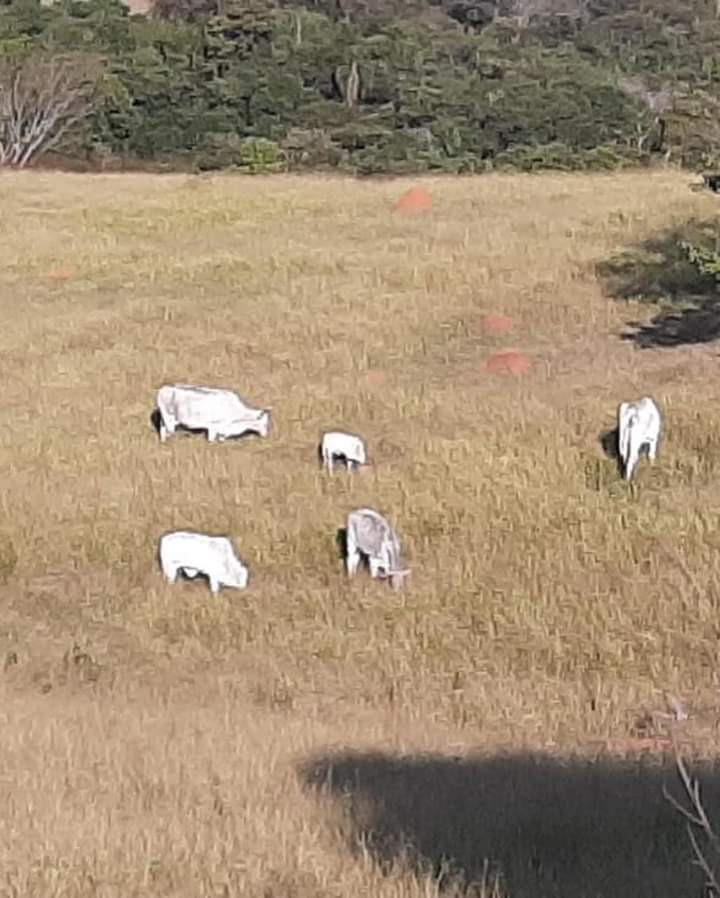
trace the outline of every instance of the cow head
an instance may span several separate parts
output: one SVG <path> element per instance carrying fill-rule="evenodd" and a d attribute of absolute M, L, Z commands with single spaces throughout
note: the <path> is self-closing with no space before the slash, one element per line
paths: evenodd
<path fill-rule="evenodd" d="M 247 567 L 243 563 L 239 561 L 233 566 L 233 583 L 228 585 L 243 589 L 247 586 L 249 578 L 249 572 Z"/>
<path fill-rule="evenodd" d="M 256 422 L 258 430 L 257 431 L 260 436 L 266 437 L 270 432 L 272 427 L 271 410 L 268 408 L 260 410 Z"/>

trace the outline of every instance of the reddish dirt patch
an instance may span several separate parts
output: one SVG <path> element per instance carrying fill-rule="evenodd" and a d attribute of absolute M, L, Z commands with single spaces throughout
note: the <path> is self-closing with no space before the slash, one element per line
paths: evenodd
<path fill-rule="evenodd" d="M 379 387 L 385 384 L 387 377 L 383 371 L 370 369 L 365 373 L 365 380 L 368 386 Z"/>
<path fill-rule="evenodd" d="M 48 273 L 48 277 L 53 280 L 65 280 L 70 279 L 73 275 L 73 271 L 66 267 L 60 267 L 53 269 Z"/>
<path fill-rule="evenodd" d="M 522 353 L 512 350 L 507 350 L 492 355 L 488 360 L 486 369 L 492 373 L 520 375 L 526 373 L 530 367 L 530 361 L 527 356 Z"/>
<path fill-rule="evenodd" d="M 514 325 L 514 320 L 510 317 L 502 314 L 490 313 L 483 320 L 483 327 L 486 332 L 494 334 L 502 334 L 511 330 Z"/>
<path fill-rule="evenodd" d="M 431 196 L 428 191 L 421 187 L 416 187 L 409 190 L 398 199 L 395 206 L 396 210 L 405 213 L 416 213 L 429 211 L 432 207 L 433 202 Z"/>

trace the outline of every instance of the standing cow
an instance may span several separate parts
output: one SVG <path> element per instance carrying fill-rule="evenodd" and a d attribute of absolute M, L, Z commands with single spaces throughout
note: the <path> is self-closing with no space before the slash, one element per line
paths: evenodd
<path fill-rule="evenodd" d="M 618 412 L 618 447 L 624 470 L 625 480 L 630 481 L 643 448 L 647 448 L 648 456 L 651 461 L 655 460 L 662 431 L 662 418 L 659 408 L 652 398 L 646 396 L 636 401 L 619 403 Z"/>
<path fill-rule="evenodd" d="M 411 572 L 403 563 L 400 543 L 396 531 L 381 514 L 371 508 L 360 508 L 349 513 L 347 520 L 346 539 L 346 562 L 348 575 L 352 576 L 356 573 L 362 555 L 368 558 L 371 578 L 388 578 L 394 590 L 401 587 L 404 577 Z"/>
<path fill-rule="evenodd" d="M 332 473 L 334 460 L 344 459 L 348 469 L 368 464 L 366 446 L 364 440 L 358 435 L 340 431 L 328 431 L 323 434 L 319 448 L 319 454 L 323 465 Z"/>
<path fill-rule="evenodd" d="M 230 540 L 226 537 L 187 531 L 173 531 L 162 536 L 159 546 L 160 563 L 164 575 L 169 582 L 174 583 L 180 571 L 192 579 L 202 574 L 208 577 L 212 594 L 217 594 L 221 586 L 243 589 L 247 586 L 249 575 L 248 569 L 238 557 Z"/>
<path fill-rule="evenodd" d="M 218 441 L 252 432 L 264 437 L 268 435 L 271 425 L 270 408 L 260 409 L 249 405 L 231 390 L 181 384 L 161 386 L 157 394 L 157 406 L 160 417 L 159 428 L 160 439 L 162 443 L 179 428 L 190 430 L 206 430 L 208 442 Z"/>

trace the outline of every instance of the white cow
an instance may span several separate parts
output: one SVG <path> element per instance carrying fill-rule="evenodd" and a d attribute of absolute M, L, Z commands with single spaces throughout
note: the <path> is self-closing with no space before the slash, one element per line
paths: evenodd
<path fill-rule="evenodd" d="M 163 574 L 169 582 L 174 582 L 181 571 L 190 578 L 194 578 L 201 574 L 208 577 L 212 593 L 217 594 L 221 586 L 225 586 L 242 589 L 247 586 L 249 574 L 248 569 L 239 559 L 230 540 L 223 536 L 213 536 L 195 532 L 183 531 L 174 531 L 162 536 L 159 546 L 159 554 Z"/>
<path fill-rule="evenodd" d="M 262 436 L 267 436 L 271 425 L 269 408 L 261 409 L 250 406 L 231 390 L 181 384 L 161 386 L 157 394 L 157 405 L 160 416 L 159 428 L 161 441 L 165 441 L 179 427 L 191 430 L 206 430 L 208 441 L 218 441 L 250 431 Z"/>
<path fill-rule="evenodd" d="M 334 459 L 344 458 L 347 466 L 351 471 L 353 466 L 368 465 L 365 441 L 360 436 L 340 431 L 328 431 L 323 434 L 319 449 L 322 462 L 332 473 Z"/>
<path fill-rule="evenodd" d="M 636 401 L 619 403 L 618 412 L 618 444 L 619 452 L 624 468 L 624 476 L 628 482 L 631 478 L 643 448 L 647 447 L 649 460 L 655 460 L 662 431 L 662 418 L 659 408 L 652 398 L 646 396 Z"/>
<path fill-rule="evenodd" d="M 357 570 L 362 555 L 368 558 L 371 578 L 389 578 L 392 587 L 397 590 L 402 584 L 403 578 L 411 571 L 403 565 L 401 547 L 397 534 L 393 528 L 381 514 L 371 508 L 360 508 L 349 513 L 347 520 L 346 539 L 346 562 L 348 575 L 353 576 Z"/>

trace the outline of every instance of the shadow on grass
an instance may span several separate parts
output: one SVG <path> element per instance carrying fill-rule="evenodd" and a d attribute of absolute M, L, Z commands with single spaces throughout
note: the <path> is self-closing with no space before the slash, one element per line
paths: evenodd
<path fill-rule="evenodd" d="M 622 339 L 632 341 L 640 348 L 671 347 L 687 344 L 712 342 L 720 337 L 720 296 L 716 280 L 711 276 L 704 275 L 687 259 L 682 243 L 714 244 L 718 228 L 714 221 L 689 220 L 684 226 L 674 228 L 639 244 L 597 265 L 596 273 L 608 295 L 617 300 L 634 300 L 661 304 L 665 307 L 648 322 L 628 322 L 631 329 L 622 335 Z"/>
<path fill-rule="evenodd" d="M 382 753 L 347 753 L 312 758 L 298 768 L 302 783 L 337 803 L 344 815 L 343 828 L 351 851 L 369 851 L 385 871 L 400 863 L 409 863 L 415 872 L 458 877 L 463 883 L 491 882 L 499 875 L 503 894 L 517 898 L 672 898 L 702 894 L 702 876 L 692 865 L 684 821 L 662 795 L 663 783 L 679 799 L 682 792 L 673 764 L 615 760 L 557 759 L 546 755 L 520 754 L 495 757 L 399 756 Z M 720 820 L 720 780 L 717 769 L 708 764 L 702 770 L 695 766 L 694 775 L 699 775 L 704 803 L 712 821 Z"/>
<path fill-rule="evenodd" d="M 335 542 L 339 556 L 344 562 L 347 554 L 347 528 L 342 527 L 336 531 Z"/>
<path fill-rule="evenodd" d="M 607 431 L 602 432 L 599 436 L 598 441 L 606 458 L 616 461 L 617 471 L 621 478 L 624 473 L 624 468 L 619 449 L 619 431 L 617 426 Z"/>
<path fill-rule="evenodd" d="M 162 417 L 160 412 L 158 408 L 155 408 L 151 413 L 149 420 L 151 425 L 155 432 L 158 437 L 160 436 L 160 428 L 162 421 Z"/>

